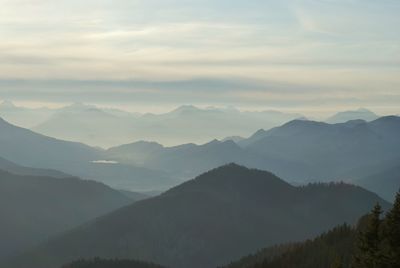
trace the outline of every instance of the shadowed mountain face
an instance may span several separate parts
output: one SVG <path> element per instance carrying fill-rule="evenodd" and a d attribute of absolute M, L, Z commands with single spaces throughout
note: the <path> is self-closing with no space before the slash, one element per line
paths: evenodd
<path fill-rule="evenodd" d="M 121 193 L 102 184 L 90 181 L 84 181 L 77 178 L 56 178 L 41 176 L 26 176 L 16 175 L 0 170 L 0 213 L 1 217 L 0 224 L 0 259 L 8 255 L 17 253 L 41 242 L 45 241 L 56 234 L 77 226 L 89 220 L 133 202 L 134 201 Z M 32 170 L 37 174 L 36 170 Z"/>
<path fill-rule="evenodd" d="M 387 203 L 376 195 L 361 188 L 345 184 L 315 185 L 304 187 L 294 187 L 268 172 L 248 169 L 234 164 L 230 164 L 206 173 L 171 190 L 157 197 L 145 200 L 119 210 L 52 240 L 30 252 L 22 255 L 7 264 L 8 268 L 18 267 L 22 268 L 38 267 L 45 268 L 56 267 L 79 258 L 90 258 L 94 257 L 149 260 L 172 267 L 213 267 L 223 264 L 252 252 L 261 247 L 289 241 L 297 241 L 312 237 L 338 224 L 345 222 L 353 223 L 362 215 L 367 212 L 374 203 L 378 201 L 386 207 Z"/>
<path fill-rule="evenodd" d="M 151 190 L 165 190 L 180 182 L 171 179 L 165 172 L 152 170 L 146 168 L 98 160 L 103 160 L 104 154 L 103 150 L 78 143 L 60 140 L 41 135 L 26 129 L 14 126 L 5 121 L 0 118 L 0 156 L 5 158 L 20 165 L 37 168 L 54 169 L 87 179 L 91 179 L 105 183 L 115 188 L 138 191 Z"/>

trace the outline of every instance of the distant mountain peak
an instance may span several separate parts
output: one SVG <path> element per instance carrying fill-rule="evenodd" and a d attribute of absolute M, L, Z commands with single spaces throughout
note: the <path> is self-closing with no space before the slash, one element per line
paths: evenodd
<path fill-rule="evenodd" d="M 150 141 L 140 140 L 141 141 L 137 141 L 130 144 L 133 145 L 158 145 L 162 146 L 162 145 L 154 141 Z"/>
<path fill-rule="evenodd" d="M 309 120 L 301 120 L 297 119 L 287 122 L 286 124 L 282 125 L 282 128 L 289 127 L 295 127 L 312 126 L 326 126 L 327 124 L 327 123 L 315 121 Z"/>
<path fill-rule="evenodd" d="M 73 103 L 64 107 L 63 109 L 66 110 L 82 110 L 95 109 L 99 109 L 96 106 L 83 103 L 84 102 L 76 102 L 74 103 Z"/>
<path fill-rule="evenodd" d="M 365 108 L 361 107 L 359 108 L 355 111 L 364 112 L 371 112 L 371 113 L 373 112 Z"/>
<path fill-rule="evenodd" d="M 232 141 L 236 143 L 237 143 L 245 139 L 246 138 L 244 138 L 240 136 L 231 136 L 227 137 L 221 140 L 223 142 L 231 140 Z"/>
<path fill-rule="evenodd" d="M 278 192 L 282 190 L 285 191 L 294 189 L 294 186 L 291 185 L 270 172 L 256 169 L 251 169 L 233 162 L 231 162 L 211 170 L 200 175 L 195 178 L 184 183 L 165 193 L 173 192 L 171 193 L 190 191 L 194 190 L 199 191 L 204 191 L 209 192 L 209 191 L 221 193 L 236 192 L 243 194 L 251 195 L 256 191 L 265 191 L 263 192 L 272 194 L 275 190 Z"/>
<path fill-rule="evenodd" d="M 215 139 L 211 140 L 211 141 L 204 144 L 204 146 L 209 146 L 210 144 L 210 146 L 222 143 L 222 142 L 217 139 Z"/>
<path fill-rule="evenodd" d="M 251 137 L 253 138 L 260 137 L 264 136 L 267 132 L 267 131 L 263 129 L 260 129 L 256 131 Z"/>
<path fill-rule="evenodd" d="M 308 118 L 304 116 L 301 116 L 297 118 L 294 120 L 307 121 L 313 121 Z"/>
<path fill-rule="evenodd" d="M 171 112 L 172 113 L 178 113 L 193 112 L 200 111 L 201 109 L 193 105 L 183 105 L 181 106 L 180 106 Z"/>
<path fill-rule="evenodd" d="M 372 121 L 378 118 L 379 116 L 373 112 L 365 108 L 358 108 L 360 109 L 339 112 L 327 119 L 326 122 L 333 124 L 334 123 L 343 123 L 352 120 L 361 119 L 367 121 Z"/>

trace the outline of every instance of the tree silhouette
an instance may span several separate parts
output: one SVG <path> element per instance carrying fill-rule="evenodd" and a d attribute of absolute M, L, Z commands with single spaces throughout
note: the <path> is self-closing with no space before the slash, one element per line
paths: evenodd
<path fill-rule="evenodd" d="M 357 268 L 381 268 L 383 263 L 382 256 L 381 243 L 382 245 L 380 230 L 382 223 L 381 215 L 382 211 L 380 204 L 376 204 L 372 211 L 368 216 L 366 225 L 364 230 L 359 231 L 359 235 L 356 244 L 357 248 L 352 267 Z"/>
<path fill-rule="evenodd" d="M 396 196 L 395 202 L 391 210 L 387 214 L 383 224 L 383 228 L 384 242 L 383 240 L 384 247 L 383 251 L 385 260 L 385 267 L 395 268 L 396 267 L 400 267 L 400 192 L 398 192 Z"/>

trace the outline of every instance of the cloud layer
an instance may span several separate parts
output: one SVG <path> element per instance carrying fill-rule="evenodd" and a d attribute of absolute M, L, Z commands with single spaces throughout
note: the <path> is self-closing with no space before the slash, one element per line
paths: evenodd
<path fill-rule="evenodd" d="M 24 100 L 63 102 L 67 101 L 118 102 L 176 104 L 189 103 L 230 104 L 242 106 L 275 106 L 285 108 L 313 109 L 313 105 L 336 106 L 369 106 L 392 112 L 398 105 L 400 97 L 400 38 L 398 34 L 400 2 L 396 0 L 373 1 L 369 0 L 296 0 L 270 1 L 152 0 L 88 0 L 84 1 L 38 0 L 0 0 L 0 98 Z"/>

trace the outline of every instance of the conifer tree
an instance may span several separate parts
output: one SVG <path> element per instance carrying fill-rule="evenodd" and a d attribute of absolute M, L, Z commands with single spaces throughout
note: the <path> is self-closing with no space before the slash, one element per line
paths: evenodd
<path fill-rule="evenodd" d="M 395 202 L 391 210 L 388 212 L 384 221 L 383 228 L 384 242 L 383 240 L 384 248 L 384 253 L 385 261 L 388 265 L 384 267 L 395 268 L 400 267 L 400 192 L 398 192 L 396 196 Z"/>
<path fill-rule="evenodd" d="M 353 263 L 352 268 L 382 268 L 383 262 L 382 258 L 381 245 L 382 244 L 381 239 L 380 229 L 382 221 L 381 216 L 382 212 L 380 204 L 376 204 L 374 208 L 368 217 L 368 221 L 364 231 L 360 231 L 357 243 L 356 254 Z"/>

